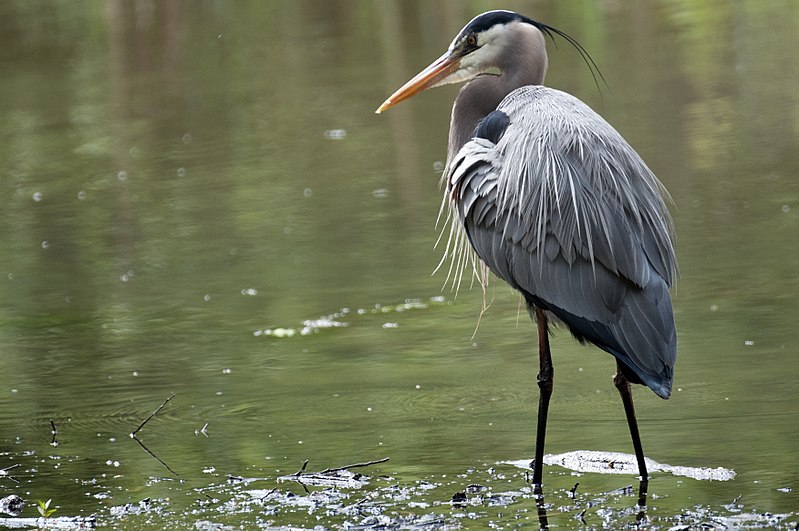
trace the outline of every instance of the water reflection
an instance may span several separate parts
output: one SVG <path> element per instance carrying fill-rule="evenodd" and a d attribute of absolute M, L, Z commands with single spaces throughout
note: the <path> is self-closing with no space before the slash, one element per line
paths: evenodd
<path fill-rule="evenodd" d="M 435 163 L 443 159 L 452 89 L 439 89 L 377 120 L 372 111 L 388 93 L 433 58 L 467 19 L 489 6 L 458 1 L 155 2 L 0 3 L 0 172 L 0 351 L 0 455 L 21 486 L 0 477 L 1 487 L 34 500 L 55 499 L 62 514 L 88 514 L 143 498 L 184 500 L 187 490 L 224 482 L 226 473 L 274 478 L 313 456 L 321 465 L 392 457 L 386 473 L 403 485 L 424 481 L 445 486 L 413 494 L 433 507 L 464 487 L 454 475 L 477 468 L 480 472 L 461 481 L 510 482 L 525 488 L 519 471 L 481 475 L 495 462 L 530 456 L 535 394 L 533 330 L 512 294 L 499 285 L 474 337 L 482 294 L 464 291 L 424 310 L 366 315 L 350 324 L 287 339 L 252 332 L 291 326 L 337 312 L 439 296 L 444 277 L 430 275 L 440 256 L 433 227 L 440 200 Z M 671 464 L 735 468 L 739 477 L 723 484 L 655 476 L 648 487 L 663 521 L 697 504 L 712 517 L 741 495 L 750 514 L 795 512 L 799 392 L 788 375 L 798 370 L 795 295 L 799 290 L 797 147 L 797 12 L 790 2 L 667 1 L 649 3 L 512 1 L 502 5 L 545 20 L 579 38 L 599 63 L 612 89 L 602 97 L 577 53 L 552 47 L 548 84 L 574 93 L 601 113 L 630 140 L 672 192 L 682 278 L 674 297 L 680 344 L 674 397 L 667 404 L 638 392 L 636 400 L 648 455 Z M 629 445 L 605 355 L 578 346 L 562 332 L 553 338 L 559 377 L 547 448 L 559 452 L 581 448 L 627 451 Z M 126 436 L 172 391 L 177 397 L 149 423 L 146 441 L 187 483 L 160 480 L 165 470 Z M 581 491 L 611 507 L 620 479 L 590 473 L 580 478 Z M 562 469 L 548 466 L 546 502 L 561 508 L 575 479 Z M 569 526 L 578 521 L 550 510 L 549 523 Z M 190 502 L 171 501 L 174 512 L 188 514 Z M 589 526 L 599 523 L 595 505 L 584 514 Z M 58 447 L 52 447 L 51 418 L 58 428 Z M 324 133 L 347 131 L 339 140 Z"/>

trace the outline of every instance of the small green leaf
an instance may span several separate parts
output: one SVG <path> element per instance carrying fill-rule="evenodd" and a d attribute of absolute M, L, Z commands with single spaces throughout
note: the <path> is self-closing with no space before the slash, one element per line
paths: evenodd
<path fill-rule="evenodd" d="M 40 501 L 42 500 L 37 500 L 38 505 L 37 508 L 39 512 L 42 517 L 46 518 L 50 516 L 57 511 L 57 508 L 49 509 L 52 500 L 48 499 L 46 502 Z"/>

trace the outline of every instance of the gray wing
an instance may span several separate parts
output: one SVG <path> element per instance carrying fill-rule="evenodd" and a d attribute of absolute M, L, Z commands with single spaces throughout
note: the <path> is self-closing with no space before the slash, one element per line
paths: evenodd
<path fill-rule="evenodd" d="M 578 339 L 590 341 L 617 357 L 630 371 L 631 381 L 645 384 L 663 398 L 669 397 L 676 354 L 676 334 L 668 289 L 676 272 L 671 221 L 663 199 L 664 188 L 638 155 L 610 125 L 579 100 L 565 93 L 543 87 L 524 87 L 511 93 L 475 132 L 475 138 L 465 144 L 449 164 L 445 176 L 453 204 L 476 253 L 493 272 L 523 293 L 527 301 L 555 314 Z"/>

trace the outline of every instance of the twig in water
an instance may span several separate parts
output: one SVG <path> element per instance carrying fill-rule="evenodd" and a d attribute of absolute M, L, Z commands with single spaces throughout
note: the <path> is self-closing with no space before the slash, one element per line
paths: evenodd
<path fill-rule="evenodd" d="M 4 468 L 0 468 L 0 478 L 4 477 L 9 479 L 18 485 L 20 483 L 18 479 L 8 474 L 8 471 L 21 466 L 20 462 Z"/>
<path fill-rule="evenodd" d="M 390 457 L 386 457 L 381 459 L 360 463 L 345 466 L 336 468 L 329 468 L 318 473 L 319 474 L 323 474 L 341 471 L 353 468 L 364 467 L 389 461 Z M 307 460 L 306 462 L 301 471 L 305 469 L 305 465 L 307 465 Z"/>
<path fill-rule="evenodd" d="M 265 499 L 275 492 L 277 489 L 277 487 L 275 487 L 267 493 L 262 497 L 260 498 L 260 502 L 263 503 Z"/>
<path fill-rule="evenodd" d="M 151 414 L 132 432 L 130 433 L 130 437 L 136 441 L 143 449 L 160 463 L 169 471 L 176 476 L 180 475 L 169 467 L 166 463 L 150 450 L 144 444 L 136 435 L 144 426 L 148 422 L 175 397 L 174 392 Z"/>
<path fill-rule="evenodd" d="M 305 470 L 310 460 L 306 459 L 303 464 L 301 468 L 295 473 L 292 475 L 296 476 L 300 476 Z"/>
<path fill-rule="evenodd" d="M 57 447 L 59 443 L 58 444 L 57 437 L 58 431 L 53 419 L 50 419 L 51 428 L 52 440 L 50 444 L 51 446 L 56 447 Z"/>
<path fill-rule="evenodd" d="M 151 414 L 129 435 L 133 438 L 135 438 L 136 434 L 143 428 L 145 424 L 151 420 L 159 411 L 165 407 L 168 402 L 172 400 L 175 396 L 174 392 L 170 397 L 169 397 Z"/>

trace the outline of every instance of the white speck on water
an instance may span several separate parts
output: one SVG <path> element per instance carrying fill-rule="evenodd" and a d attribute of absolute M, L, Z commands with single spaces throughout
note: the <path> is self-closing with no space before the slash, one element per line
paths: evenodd
<path fill-rule="evenodd" d="M 292 328 L 277 328 L 275 329 L 267 329 L 262 332 L 266 335 L 269 335 L 281 338 L 286 337 L 292 337 L 296 334 L 296 330 Z"/>
<path fill-rule="evenodd" d="M 192 142 L 193 138 L 191 134 L 189 133 L 185 133 L 182 137 L 182 142 L 185 144 L 189 144 Z"/>
<path fill-rule="evenodd" d="M 432 302 L 438 303 L 442 303 L 445 301 L 445 297 L 443 296 L 433 296 L 435 297 L 431 297 L 430 300 Z"/>
<path fill-rule="evenodd" d="M 139 376 L 139 372 L 138 371 L 134 371 L 133 370 L 132 375 L 135 377 Z"/>
<path fill-rule="evenodd" d="M 415 385 L 415 389 L 421 389 L 421 385 L 417 384 Z"/>
<path fill-rule="evenodd" d="M 124 181 L 126 180 L 128 175 L 126 171 L 122 170 L 120 170 L 117 174 L 117 179 L 120 181 Z"/>
<path fill-rule="evenodd" d="M 241 292 L 242 295 L 253 296 L 257 295 L 258 293 L 257 289 L 251 288 L 245 288 L 247 289 L 242 289 Z"/>
<path fill-rule="evenodd" d="M 434 171 L 438 172 L 442 172 L 444 169 L 445 165 L 443 161 L 438 160 L 433 163 L 433 167 Z"/>
<path fill-rule="evenodd" d="M 578 370 L 578 372 L 582 372 L 585 370 L 581 367 L 579 367 Z"/>
<path fill-rule="evenodd" d="M 365 409 L 369 412 L 372 412 L 373 408 L 372 410 L 372 407 L 368 407 Z"/>
<path fill-rule="evenodd" d="M 13 280 L 14 278 L 14 274 L 12 273 L 10 273 L 7 275 L 9 280 Z"/>
<path fill-rule="evenodd" d="M 312 197 L 313 193 L 313 192 L 311 188 L 305 188 L 303 191 L 303 193 L 304 197 L 308 198 Z"/>
<path fill-rule="evenodd" d="M 18 389 L 14 388 L 12 388 L 11 391 L 11 393 L 18 393 Z"/>
<path fill-rule="evenodd" d="M 363 309 L 364 308 L 360 308 L 357 310 L 357 314 L 359 315 L 363 315 L 367 313 L 367 310 Z"/>
<path fill-rule="evenodd" d="M 681 388 L 677 388 L 677 391 L 680 392 L 684 389 Z"/>
<path fill-rule="evenodd" d="M 41 201 L 43 197 L 41 192 L 34 192 L 32 195 L 32 199 L 36 202 L 40 202 Z"/>
<path fill-rule="evenodd" d="M 302 322 L 303 326 L 300 330 L 300 335 L 308 335 L 317 332 L 321 329 L 340 327 L 346 327 L 349 323 L 338 321 L 335 319 L 339 316 L 336 314 L 320 317 L 319 319 L 313 320 L 306 320 Z"/>
<path fill-rule="evenodd" d="M 388 189 L 384 188 L 378 188 L 380 189 L 375 189 L 372 193 L 373 197 L 381 199 L 384 198 L 388 197 L 389 193 Z"/>
<path fill-rule="evenodd" d="M 110 459 L 106 461 L 106 465 L 117 467 L 121 466 L 119 461 L 111 460 Z"/>
<path fill-rule="evenodd" d="M 302 445 L 304 443 L 302 442 L 304 441 L 300 440 L 299 439 L 298 444 Z"/>
<path fill-rule="evenodd" d="M 724 401 L 725 399 L 725 401 L 729 401 L 729 397 L 725 397 Z"/>
<path fill-rule="evenodd" d="M 49 242 L 45 240 L 46 241 L 42 241 L 41 244 L 42 249 L 46 249 L 49 248 Z"/>
<path fill-rule="evenodd" d="M 109 442 L 115 443 L 116 442 L 116 438 L 114 437 L 110 437 L 109 440 Z"/>
<path fill-rule="evenodd" d="M 128 274 L 123 274 L 120 276 L 120 280 L 123 282 L 128 282 L 130 278 Z"/>
<path fill-rule="evenodd" d="M 387 329 L 399 328 L 398 327 L 398 323 L 392 322 L 387 322 L 382 325 L 382 328 Z"/>
<path fill-rule="evenodd" d="M 782 206 L 782 212 L 786 214 L 790 212 L 790 206 L 786 204 Z"/>
<path fill-rule="evenodd" d="M 347 135 L 346 129 L 329 129 L 324 132 L 325 138 L 332 140 L 340 140 L 344 139 Z"/>
<path fill-rule="evenodd" d="M 711 304 L 710 308 L 711 309 L 709 310 L 714 312 L 719 310 L 719 306 L 716 304 Z"/>
<path fill-rule="evenodd" d="M 211 300 L 211 296 L 208 294 L 207 294 L 203 296 L 203 300 L 206 302 L 210 301 Z"/>
<path fill-rule="evenodd" d="M 231 374 L 232 370 L 229 368 L 224 368 L 223 370 L 222 368 L 222 373 L 225 374 Z"/>
<path fill-rule="evenodd" d="M 186 169 L 183 167 L 179 167 L 181 168 L 178 168 L 176 173 L 178 177 L 185 177 L 187 173 Z"/>
<path fill-rule="evenodd" d="M 205 468 L 201 471 L 204 473 L 208 474 L 212 473 L 216 471 L 215 467 L 211 466 L 206 468 Z"/>
<path fill-rule="evenodd" d="M 754 345 L 754 341 L 752 340 L 745 340 L 744 344 L 747 346 L 752 346 Z"/>
<path fill-rule="evenodd" d="M 788 493 L 792 492 L 792 488 L 790 487 L 784 487 L 780 488 L 775 489 L 779 492 Z"/>
<path fill-rule="evenodd" d="M 77 198 L 82 201 L 83 200 L 85 200 L 87 196 L 86 192 L 81 190 L 77 194 Z"/>

